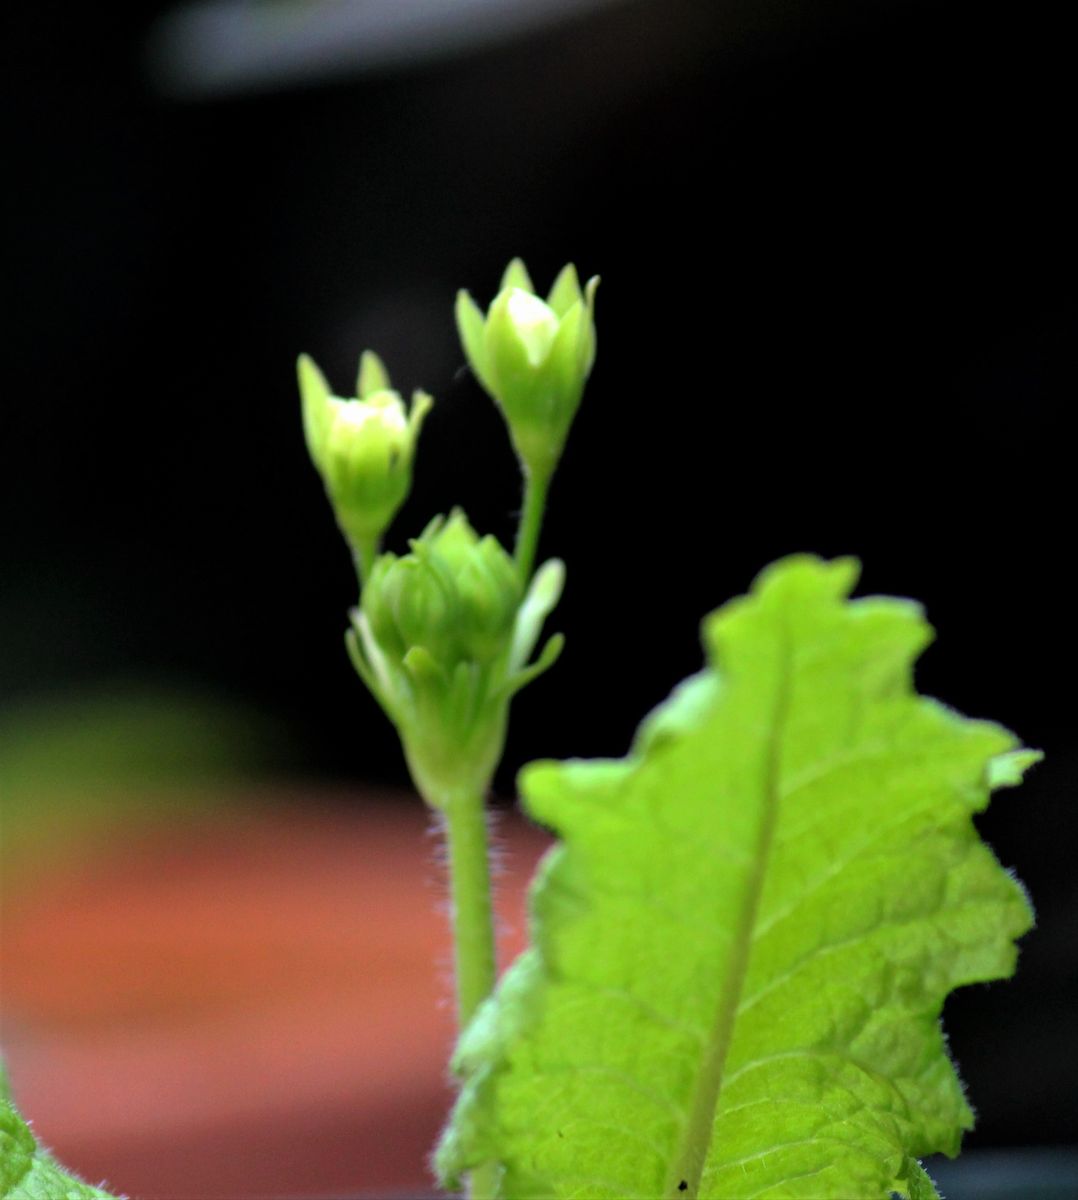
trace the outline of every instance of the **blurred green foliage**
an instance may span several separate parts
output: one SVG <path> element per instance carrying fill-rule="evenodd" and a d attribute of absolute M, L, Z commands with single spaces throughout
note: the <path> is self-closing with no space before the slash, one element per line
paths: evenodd
<path fill-rule="evenodd" d="M 265 774 L 275 757 L 270 748 L 280 744 L 263 718 L 213 697 L 196 693 L 127 686 L 92 693 L 42 699 L 0 711 L 0 858 L 5 874 L 58 855 L 90 850 L 102 836 L 114 836 L 117 826 L 137 827 L 150 821 L 182 819 L 237 804 L 245 783 Z"/>

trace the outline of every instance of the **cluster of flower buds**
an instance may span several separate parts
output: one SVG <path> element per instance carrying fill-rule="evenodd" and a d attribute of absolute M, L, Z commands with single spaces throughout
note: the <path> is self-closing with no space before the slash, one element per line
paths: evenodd
<path fill-rule="evenodd" d="M 545 301 L 538 296 L 523 261 L 514 259 L 504 273 L 499 291 L 485 316 L 466 290 L 457 294 L 456 317 L 462 344 L 476 377 L 502 410 L 515 448 L 527 472 L 548 478 L 558 462 L 595 358 L 594 302 L 599 277 L 592 277 L 582 291 L 575 268 L 571 263 L 561 271 Z"/>
<path fill-rule="evenodd" d="M 340 528 L 357 555 L 364 560 L 372 558 L 385 531 L 410 491 L 415 448 L 421 425 L 432 404 L 431 396 L 416 390 L 408 413 L 399 394 L 391 389 L 388 375 L 378 356 L 367 350 L 361 357 L 356 399 L 343 399 L 332 395 L 321 371 L 306 354 L 299 358 L 298 371 L 305 436 L 311 459 L 321 475 Z"/>
<path fill-rule="evenodd" d="M 479 538 L 459 508 L 446 520 L 437 516 L 411 545 L 411 553 L 401 558 L 388 552 L 379 558 L 362 596 L 362 607 L 375 637 L 385 653 L 402 661 L 411 647 L 422 645 L 443 671 L 451 671 L 459 661 L 487 664 L 505 650 L 522 596 L 521 583 L 511 558 L 493 536 Z"/>
<path fill-rule="evenodd" d="M 532 575 L 530 554 L 513 560 L 494 537 L 478 537 L 461 510 L 431 522 L 405 555 L 378 554 L 383 535 L 409 493 L 417 438 L 432 398 L 417 390 L 408 411 L 378 358 L 368 350 L 361 358 L 356 399 L 334 397 L 317 365 L 305 355 L 297 363 L 307 446 L 359 568 L 362 590 L 360 606 L 352 611 L 347 643 L 357 671 L 398 729 L 412 775 L 428 802 L 444 808 L 457 795 L 483 793 L 502 751 L 509 701 L 516 691 L 551 665 L 562 647 L 560 634 L 549 639 L 536 660 L 530 663 L 543 623 L 560 598 L 565 573 L 561 561 L 551 560 Z M 465 291 L 457 297 L 457 320 L 466 355 L 479 380 L 501 408 L 526 475 L 533 481 L 548 481 L 557 464 L 595 356 L 594 301 L 597 278 L 581 289 L 574 266 L 563 268 L 545 302 L 536 294 L 523 263 L 514 259 L 485 318 Z"/>
<path fill-rule="evenodd" d="M 493 536 L 479 538 L 459 508 L 447 519 L 435 517 L 404 557 L 386 553 L 377 560 L 353 617 L 348 643 L 356 669 L 399 729 L 413 776 L 430 803 L 447 804 L 455 792 L 483 790 L 501 754 L 509 699 L 517 690 L 551 665 L 562 647 L 560 634 L 550 638 L 536 662 L 528 664 L 546 616 L 558 602 L 564 578 L 563 564 L 553 559 L 537 572 L 526 593 L 514 562 Z"/>

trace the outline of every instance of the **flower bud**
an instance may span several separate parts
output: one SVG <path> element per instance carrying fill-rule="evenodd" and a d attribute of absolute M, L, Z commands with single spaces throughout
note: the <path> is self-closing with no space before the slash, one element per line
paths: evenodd
<path fill-rule="evenodd" d="M 595 357 L 594 299 L 599 278 L 593 277 L 582 292 L 575 268 L 570 263 L 560 273 L 545 301 L 537 295 L 523 262 L 515 258 L 503 276 L 501 288 L 485 317 L 466 290 L 458 294 L 456 314 L 458 328 L 467 359 L 480 382 L 502 410 L 516 450 L 529 471 L 546 476 L 552 472 L 562 451 Z"/>
<path fill-rule="evenodd" d="M 479 538 L 461 511 L 455 510 L 448 519 L 435 518 L 403 558 L 383 553 L 371 568 L 358 608 L 351 610 L 351 627 L 345 639 L 356 670 L 397 727 L 412 775 L 427 802 L 442 809 L 456 796 L 480 793 L 487 785 L 503 750 L 508 709 L 513 695 L 546 670 L 557 658 L 564 640 L 558 634 L 550 638 L 534 661 L 530 661 L 544 622 L 560 597 L 565 570 L 553 559 L 536 572 L 525 595 L 518 568 L 494 537 Z"/>
<path fill-rule="evenodd" d="M 321 475 L 341 529 L 353 547 L 370 554 L 410 491 L 412 462 L 419 431 L 433 400 L 423 392 L 414 392 L 409 414 L 399 394 L 389 388 L 389 379 L 378 357 L 368 351 L 362 356 L 356 398 L 348 400 L 332 396 L 322 372 L 308 356 L 302 355 L 297 363 L 305 436 L 311 459 Z"/>
<path fill-rule="evenodd" d="M 378 648 L 390 659 L 402 662 L 415 647 L 421 647 L 448 676 L 461 662 L 486 666 L 509 648 L 523 588 L 510 557 L 493 536 L 480 539 L 460 510 L 455 510 L 447 521 L 437 517 L 411 545 L 411 553 L 401 558 L 385 553 L 377 561 L 362 595 L 361 607 Z"/>

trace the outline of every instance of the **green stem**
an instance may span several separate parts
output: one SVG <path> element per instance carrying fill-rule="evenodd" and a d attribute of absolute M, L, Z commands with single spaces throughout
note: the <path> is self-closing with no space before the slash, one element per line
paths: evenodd
<path fill-rule="evenodd" d="M 367 579 L 368 579 L 379 549 L 378 540 L 359 543 L 351 543 L 355 568 L 361 592 Z"/>
<path fill-rule="evenodd" d="M 497 1164 L 489 1163 L 472 1169 L 468 1177 L 468 1200 L 496 1200 L 499 1194 L 500 1178 L 500 1172 Z"/>
<path fill-rule="evenodd" d="M 455 795 L 445 807 L 449 859 L 457 993 L 458 1025 L 463 1030 L 481 1003 L 492 991 L 495 980 L 495 944 L 489 868 L 489 856 L 486 817 L 482 795 L 469 793 Z"/>
<path fill-rule="evenodd" d="M 482 794 L 469 792 L 454 795 L 445 807 L 449 857 L 458 1017 L 458 1029 L 463 1030 L 492 991 L 496 980 L 496 955 L 490 879 L 487 823 Z M 498 1190 L 499 1172 L 497 1164 L 486 1164 L 470 1172 L 468 1187 L 469 1200 L 494 1200 Z"/>
<path fill-rule="evenodd" d="M 538 473 L 525 466 L 525 493 L 515 552 L 515 560 L 522 579 L 526 582 L 531 576 L 546 504 L 547 495 L 552 471 Z"/>

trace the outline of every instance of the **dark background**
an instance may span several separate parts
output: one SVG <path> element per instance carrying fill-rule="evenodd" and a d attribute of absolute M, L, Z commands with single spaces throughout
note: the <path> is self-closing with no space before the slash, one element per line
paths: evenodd
<path fill-rule="evenodd" d="M 1049 756 L 1020 793 L 1003 793 L 980 825 L 1004 862 L 1028 883 L 1041 917 L 1013 984 L 966 990 L 947 1005 L 952 1045 L 983 1119 L 970 1145 L 1050 1144 L 1072 1141 L 1078 973 L 1073 676 L 1074 453 L 1063 411 L 1077 396 L 1073 41 L 1059 4 L 657 0 L 606 4 L 499 40 L 459 32 L 451 48 L 271 60 L 250 78 L 183 65 L 167 4 L 145 4 L 136 18 L 106 8 L 27 5 L 9 14 L 11 302 L 7 386 L 1 409 L 0 657 L 5 707 L 119 677 L 190 681 L 272 717 L 282 731 L 280 770 L 403 784 L 399 749 L 341 651 L 345 609 L 355 600 L 351 567 L 302 444 L 293 374 L 296 353 L 309 350 L 346 394 L 362 347 L 378 349 L 402 391 L 421 384 L 438 398 L 418 454 L 416 487 L 389 540 L 398 550 L 432 513 L 461 502 L 478 528 L 511 538 L 519 482 L 500 418 L 466 371 L 450 317 L 457 286 L 488 303 L 507 258 L 521 253 L 544 289 L 567 258 L 600 275 L 598 364 L 554 488 L 542 549 L 568 561 L 569 585 L 556 622 L 569 641 L 558 669 L 520 698 L 498 792 L 507 799 L 517 767 L 534 756 L 622 754 L 641 715 L 699 663 L 697 621 L 777 556 L 800 549 L 862 558 L 865 589 L 920 598 L 941 635 L 919 672 L 921 687 L 969 713 L 1000 719 Z"/>

